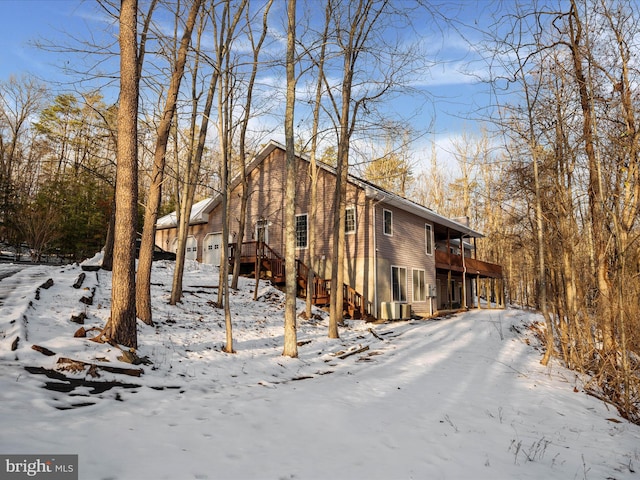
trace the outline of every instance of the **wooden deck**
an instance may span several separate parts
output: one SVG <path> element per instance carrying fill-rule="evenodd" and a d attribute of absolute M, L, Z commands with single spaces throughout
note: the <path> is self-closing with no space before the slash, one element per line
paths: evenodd
<path fill-rule="evenodd" d="M 255 274 L 258 269 L 275 284 L 279 285 L 285 282 L 284 258 L 264 242 L 243 242 L 240 251 L 240 259 L 241 269 L 248 270 Z M 343 288 L 344 310 L 349 317 L 355 319 L 369 319 L 373 318 L 368 310 L 363 296 L 351 287 L 345 284 Z M 331 280 L 313 276 L 312 304 L 319 306 L 325 306 L 330 304 Z M 296 264 L 298 295 L 304 299 L 307 294 L 309 271 L 309 267 L 297 258 Z M 231 254 L 229 260 L 232 264 L 236 254 L 236 246 L 231 244 Z"/>
<path fill-rule="evenodd" d="M 451 254 L 444 251 L 435 250 L 435 259 L 436 269 L 464 272 L 466 268 L 466 273 L 470 275 L 476 275 L 485 278 L 502 278 L 502 265 L 494 264 L 467 257 L 463 257 L 460 255 Z"/>

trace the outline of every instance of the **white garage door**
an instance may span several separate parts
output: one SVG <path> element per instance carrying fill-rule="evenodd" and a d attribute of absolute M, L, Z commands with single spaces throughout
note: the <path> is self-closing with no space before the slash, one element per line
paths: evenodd
<path fill-rule="evenodd" d="M 186 241 L 185 254 L 185 259 L 190 260 L 197 260 L 197 239 L 193 236 L 189 236 Z M 171 249 L 172 253 L 177 253 L 178 244 L 178 240 L 177 238 L 172 242 Z"/>
<path fill-rule="evenodd" d="M 197 241 L 195 237 L 193 236 L 189 236 L 188 238 L 187 236 L 186 247 L 185 258 L 188 260 L 196 260 L 197 258 Z"/>
<path fill-rule="evenodd" d="M 206 236 L 205 235 L 204 244 L 203 263 L 210 264 L 216 266 L 220 266 L 220 255 L 222 244 L 222 233 L 213 233 Z"/>

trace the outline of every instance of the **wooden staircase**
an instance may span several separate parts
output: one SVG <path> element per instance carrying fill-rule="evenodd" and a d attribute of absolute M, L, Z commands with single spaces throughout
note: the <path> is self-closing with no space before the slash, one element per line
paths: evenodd
<path fill-rule="evenodd" d="M 286 282 L 285 273 L 284 258 L 264 242 L 251 241 L 243 243 L 240 248 L 241 268 L 253 267 L 253 274 L 260 269 L 274 284 L 280 285 Z M 358 319 L 375 320 L 366 307 L 366 303 L 363 296 L 347 284 L 343 284 L 344 311 L 351 319 Z M 325 306 L 330 303 L 331 279 L 324 279 L 314 276 L 313 281 L 312 304 L 318 306 Z M 296 272 L 299 297 L 306 298 L 309 274 L 309 268 L 302 260 L 296 259 Z M 230 261 L 232 265 L 238 249 L 235 244 L 231 244 Z"/>
<path fill-rule="evenodd" d="M 312 300 L 312 304 L 317 305 L 328 305 L 330 301 L 330 279 L 323 279 L 314 275 L 313 279 Z M 303 298 L 306 298 L 308 285 L 309 271 L 309 267 L 300 260 L 296 258 L 296 269 L 297 275 L 298 295 Z"/>

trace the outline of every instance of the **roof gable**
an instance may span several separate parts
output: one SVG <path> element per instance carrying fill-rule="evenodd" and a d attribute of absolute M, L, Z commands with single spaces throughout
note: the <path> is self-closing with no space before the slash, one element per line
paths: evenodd
<path fill-rule="evenodd" d="M 200 201 L 192 205 L 191 213 L 189 223 L 190 225 L 202 223 L 206 223 L 208 220 L 208 215 L 212 209 L 215 199 L 210 197 Z M 177 226 L 177 215 L 175 211 L 158 219 L 156 223 L 156 228 L 169 228 Z"/>
<path fill-rule="evenodd" d="M 468 237 L 481 238 L 483 234 L 458 221 L 443 216 L 424 206 L 393 193 L 385 190 L 368 181 L 349 174 L 347 180 L 355 186 L 364 190 L 366 196 L 408 212 L 433 223 L 452 230 Z M 221 195 L 216 196 L 194 204 L 191 214 L 190 224 L 206 223 L 209 214 L 221 201 Z M 246 167 L 246 175 L 249 176 L 274 150 L 278 149 L 285 152 L 287 147 L 271 139 L 253 158 Z M 158 219 L 157 228 L 169 228 L 177 225 L 175 212 Z M 318 167 L 335 176 L 337 169 L 323 162 L 317 162 Z M 232 180 L 231 189 L 235 189 L 242 181 L 239 175 Z M 296 156 L 303 161 L 310 162 L 308 155 L 300 154 Z"/>

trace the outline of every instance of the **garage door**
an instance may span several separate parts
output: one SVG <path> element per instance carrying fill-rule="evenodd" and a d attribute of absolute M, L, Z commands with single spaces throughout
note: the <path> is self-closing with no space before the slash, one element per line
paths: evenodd
<path fill-rule="evenodd" d="M 188 238 L 187 236 L 186 247 L 185 258 L 188 260 L 196 260 L 197 258 L 197 241 L 195 237 L 193 236 L 189 236 Z"/>
<path fill-rule="evenodd" d="M 219 266 L 220 264 L 220 255 L 222 244 L 222 233 L 215 233 L 213 234 L 209 234 L 205 236 L 204 243 L 203 263 L 212 264 L 210 265 Z"/>

